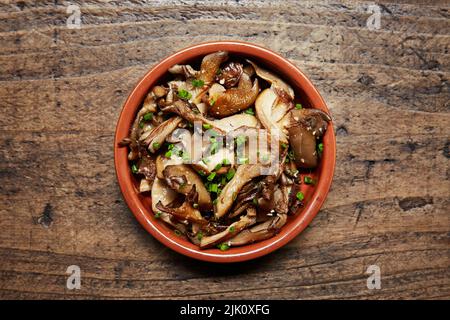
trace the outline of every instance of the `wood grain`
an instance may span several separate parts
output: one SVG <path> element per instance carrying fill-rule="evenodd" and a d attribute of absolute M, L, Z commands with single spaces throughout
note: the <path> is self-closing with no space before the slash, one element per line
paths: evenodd
<path fill-rule="evenodd" d="M 102 299 L 107 298 L 190 299 L 243 298 L 342 299 L 450 299 L 450 97 L 449 74 L 450 15 L 447 1 L 380 1 L 382 29 L 371 31 L 366 26 L 368 2 L 354 1 L 224 1 L 70 1 L 81 7 L 82 29 L 67 29 L 66 2 L 24 0 L 0 5 L 0 103 L 2 108 L 0 162 L 0 299 Z M 332 189 L 321 211 L 305 232 L 279 251 L 254 261 L 232 265 L 215 265 L 192 260 L 166 249 L 140 227 L 123 201 L 115 178 L 112 148 L 115 125 L 123 103 L 134 85 L 148 68 L 167 55 L 190 44 L 217 39 L 238 39 L 257 43 L 277 51 L 298 65 L 314 83 L 325 98 L 334 118 L 337 141 L 337 166 Z M 379 265 L 382 273 L 382 289 L 368 291 L 366 268 L 373 264 Z M 81 290 L 68 290 L 66 269 L 70 265 L 80 265 L 82 272 Z"/>

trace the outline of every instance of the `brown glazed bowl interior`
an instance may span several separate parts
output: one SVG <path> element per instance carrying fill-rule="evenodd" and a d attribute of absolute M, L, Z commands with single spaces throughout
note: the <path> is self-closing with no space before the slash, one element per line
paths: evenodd
<path fill-rule="evenodd" d="M 287 222 L 276 236 L 260 242 L 239 247 L 233 247 L 226 251 L 221 251 L 215 248 L 211 249 L 200 249 L 195 245 L 177 235 L 167 226 L 154 217 L 151 207 L 151 200 L 149 195 L 143 196 L 138 192 L 138 184 L 131 171 L 127 158 L 127 148 L 119 148 L 117 143 L 127 136 L 136 114 L 149 89 L 166 77 L 168 68 L 175 64 L 185 64 L 200 60 L 203 56 L 216 51 L 228 51 L 231 55 L 249 58 L 264 67 L 276 73 L 294 88 L 297 102 L 301 102 L 303 106 L 317 108 L 330 113 L 323 99 L 307 77 L 293 64 L 279 55 L 265 48 L 249 43 L 233 41 L 219 41 L 199 44 L 183 49 L 164 59 L 146 73 L 134 89 L 126 101 L 119 118 L 115 134 L 114 151 L 115 165 L 118 181 L 125 200 L 132 212 L 143 227 L 163 244 L 180 253 L 193 258 L 213 262 L 235 262 L 253 259 L 269 253 L 283 246 L 295 237 L 308 225 L 318 212 L 328 193 L 331 184 L 335 166 L 336 146 L 333 126 L 331 123 L 323 139 L 324 149 L 320 165 L 311 176 L 318 182 L 313 186 L 302 184 L 302 191 L 305 195 L 305 206 L 294 216 L 290 216 Z"/>

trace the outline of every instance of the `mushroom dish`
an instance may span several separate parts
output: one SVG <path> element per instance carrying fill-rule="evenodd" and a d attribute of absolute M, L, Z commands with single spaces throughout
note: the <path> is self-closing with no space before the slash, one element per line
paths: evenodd
<path fill-rule="evenodd" d="M 128 159 L 132 173 L 138 183 L 139 192 L 151 198 L 151 206 L 154 216 L 166 224 L 178 235 L 187 239 L 202 249 L 216 247 L 222 250 L 267 239 L 276 235 L 291 216 L 298 213 L 306 200 L 300 189 L 300 184 L 315 184 L 316 180 L 303 174 L 313 172 L 320 162 L 323 150 L 322 138 L 332 117 L 318 109 L 310 108 L 308 101 L 300 101 L 290 85 L 273 72 L 265 69 L 254 61 L 231 55 L 223 50 L 204 56 L 197 64 L 172 66 L 164 80 L 151 88 L 138 111 L 128 136 L 119 143 L 120 147 L 128 148 Z"/>

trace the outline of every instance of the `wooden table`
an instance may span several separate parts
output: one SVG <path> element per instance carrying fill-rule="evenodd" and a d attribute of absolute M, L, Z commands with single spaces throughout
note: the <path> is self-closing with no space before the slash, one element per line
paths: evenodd
<path fill-rule="evenodd" d="M 367 28 L 368 3 L 353 1 L 276 2 L 249 1 L 174 1 L 37 1 L 0 1 L 0 94 L 1 112 L 0 211 L 0 298 L 62 299 L 75 298 L 145 298 L 152 299 L 281 298 L 304 299 L 353 298 L 357 299 L 450 298 L 450 113 L 449 74 L 450 15 L 448 1 L 380 1 L 381 29 Z M 322 210 L 305 232 L 279 251 L 257 260 L 233 265 L 215 265 L 189 259 L 167 249 L 143 230 L 124 203 L 115 177 L 113 158 L 113 135 L 117 119 L 127 95 L 146 70 L 166 55 L 191 44 L 216 39 L 238 39 L 263 45 L 280 53 L 298 65 L 321 91 L 334 117 L 337 140 L 337 165 L 332 189 Z M 71 264 L 81 267 L 81 290 L 66 289 L 67 269 Z M 381 289 L 368 290 L 366 269 L 375 264 L 381 269 Z M 81 29 L 67 28 L 69 3 L 80 5 Z"/>

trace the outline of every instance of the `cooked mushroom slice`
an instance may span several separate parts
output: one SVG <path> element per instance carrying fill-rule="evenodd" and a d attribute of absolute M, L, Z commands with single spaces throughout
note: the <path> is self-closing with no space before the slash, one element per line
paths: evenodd
<path fill-rule="evenodd" d="M 141 193 L 151 191 L 151 184 L 148 180 L 144 178 L 145 179 L 141 179 L 139 188 L 139 192 Z"/>
<path fill-rule="evenodd" d="M 160 211 L 168 213 L 181 220 L 185 220 L 203 225 L 209 222 L 204 218 L 202 216 L 200 212 L 197 208 L 194 208 L 194 204 L 198 202 L 198 194 L 196 190 L 196 186 L 194 184 L 191 189 L 184 201 L 180 206 L 179 201 L 176 200 L 168 204 L 167 206 L 163 205 L 161 201 L 156 204 L 156 208 Z"/>
<path fill-rule="evenodd" d="M 199 175 L 192 169 L 187 165 L 182 164 L 180 165 L 169 165 L 163 170 L 163 174 L 166 182 L 170 187 L 181 194 L 188 195 L 194 187 L 198 193 L 198 205 L 201 211 L 210 211 L 212 208 L 212 203 L 210 195 L 206 189 Z"/>
<path fill-rule="evenodd" d="M 287 221 L 287 215 L 282 214 L 274 217 L 270 219 L 265 222 L 244 230 L 234 237 L 228 240 L 228 246 L 239 246 L 267 239 L 275 235 L 279 230 Z"/>
<path fill-rule="evenodd" d="M 159 98 L 163 97 L 168 94 L 168 89 L 162 86 L 155 86 L 154 88 L 153 86 L 152 92 L 155 96 L 155 97 Z"/>
<path fill-rule="evenodd" d="M 284 92 L 288 96 L 286 98 L 294 99 L 294 91 L 291 86 L 290 86 L 273 73 L 265 69 L 260 67 L 253 62 L 249 60 L 247 60 L 254 68 L 257 75 L 271 84 L 271 88 L 280 95 L 282 96 L 284 95 L 280 91 Z"/>
<path fill-rule="evenodd" d="M 225 132 L 229 132 L 237 129 L 242 127 L 259 128 L 259 122 L 257 118 L 253 115 L 247 114 L 241 113 L 243 114 L 237 114 L 218 120 L 214 120 L 214 125 Z"/>
<path fill-rule="evenodd" d="M 234 62 L 230 62 L 226 64 L 226 65 L 216 77 L 216 81 L 227 88 L 229 88 L 233 87 L 238 84 L 243 72 L 243 65 L 240 63 Z"/>
<path fill-rule="evenodd" d="M 153 129 L 148 136 L 146 136 L 143 142 L 148 148 L 149 151 L 153 153 L 157 151 L 159 147 L 163 144 L 165 140 L 177 127 L 181 123 L 183 119 L 180 117 L 172 117 Z"/>
<path fill-rule="evenodd" d="M 255 79 L 252 85 L 250 76 L 245 73 L 243 73 L 239 82 L 238 87 L 229 89 L 218 95 L 216 99 L 211 101 L 210 102 L 209 114 L 217 118 L 222 118 L 236 113 L 246 109 L 254 103 L 259 93 L 259 88 L 258 79 Z"/>
<path fill-rule="evenodd" d="M 256 221 L 256 215 L 254 212 L 249 215 L 242 216 L 239 221 L 235 222 L 231 224 L 223 231 L 219 233 L 215 234 L 211 236 L 203 237 L 200 242 L 200 248 L 206 248 L 214 246 L 224 242 L 233 237 L 243 230 L 249 226 L 253 225 Z"/>
<path fill-rule="evenodd" d="M 316 148 L 316 144 L 317 138 L 321 136 L 325 131 L 327 127 L 327 121 L 331 120 L 327 114 L 317 109 L 301 109 L 300 112 L 293 113 L 291 124 L 288 128 L 290 142 L 294 155 L 296 166 L 302 168 L 315 168 L 318 164 L 318 156 Z"/>
<path fill-rule="evenodd" d="M 211 126 L 212 128 L 216 129 L 219 133 L 223 133 L 221 129 L 215 127 L 214 121 L 209 120 L 202 116 L 200 112 L 192 110 L 187 102 L 182 100 L 178 100 L 171 105 L 165 107 L 161 109 L 164 112 L 172 112 L 177 114 L 186 120 L 191 123 L 198 121 Z"/>
<path fill-rule="evenodd" d="M 269 88 L 261 92 L 258 96 L 255 103 L 255 107 L 257 116 L 263 126 L 267 129 L 271 131 L 274 129 L 279 129 L 279 140 L 283 143 L 287 143 L 288 141 L 285 129 L 277 122 L 277 118 L 273 118 L 273 109 L 276 103 L 279 98 L 275 91 Z"/>
<path fill-rule="evenodd" d="M 172 74 L 177 74 L 182 75 L 187 79 L 194 78 L 198 76 L 199 75 L 199 71 L 194 70 L 190 65 L 175 65 L 168 69 L 168 71 Z"/>
<path fill-rule="evenodd" d="M 260 175 L 261 175 L 261 165 L 257 164 L 243 164 L 238 167 L 234 176 L 225 186 L 217 199 L 215 214 L 215 218 L 219 218 L 225 215 L 231 207 L 239 192 L 244 185 L 252 179 Z"/>
<path fill-rule="evenodd" d="M 205 56 L 202 61 L 200 73 L 198 74 L 197 79 L 204 81 L 205 84 L 209 85 L 213 82 L 218 71 L 220 67 L 220 65 L 228 59 L 228 52 L 223 51 L 219 51 Z"/>
<path fill-rule="evenodd" d="M 156 176 L 160 179 L 164 179 L 163 171 L 167 166 L 172 165 L 179 165 L 183 164 L 183 159 L 180 157 L 175 157 L 173 156 L 169 158 L 165 157 L 161 155 L 158 155 L 156 159 Z"/>
<path fill-rule="evenodd" d="M 299 110 L 295 109 L 291 111 L 292 114 L 291 121 L 296 122 L 301 122 L 317 139 L 321 138 L 326 131 L 328 126 L 328 122 L 332 121 L 331 117 L 326 113 L 319 109 L 311 108 L 306 108 Z"/>
<path fill-rule="evenodd" d="M 169 214 L 165 212 L 160 212 L 156 206 L 157 203 L 160 203 L 164 205 L 167 205 L 172 202 L 177 198 L 177 193 L 168 187 L 164 181 L 160 179 L 156 178 L 155 179 L 152 186 L 151 192 L 152 198 L 152 211 L 155 213 L 159 213 L 161 220 L 170 225 L 174 227 L 178 230 L 185 234 L 187 228 L 181 223 L 177 221 Z"/>
<path fill-rule="evenodd" d="M 293 125 L 288 128 L 291 146 L 293 150 L 295 159 L 295 163 L 298 167 L 303 168 L 315 168 L 318 163 L 318 157 L 316 149 L 316 140 L 311 131 L 309 131 L 300 123 L 296 123 L 298 124 Z"/>

